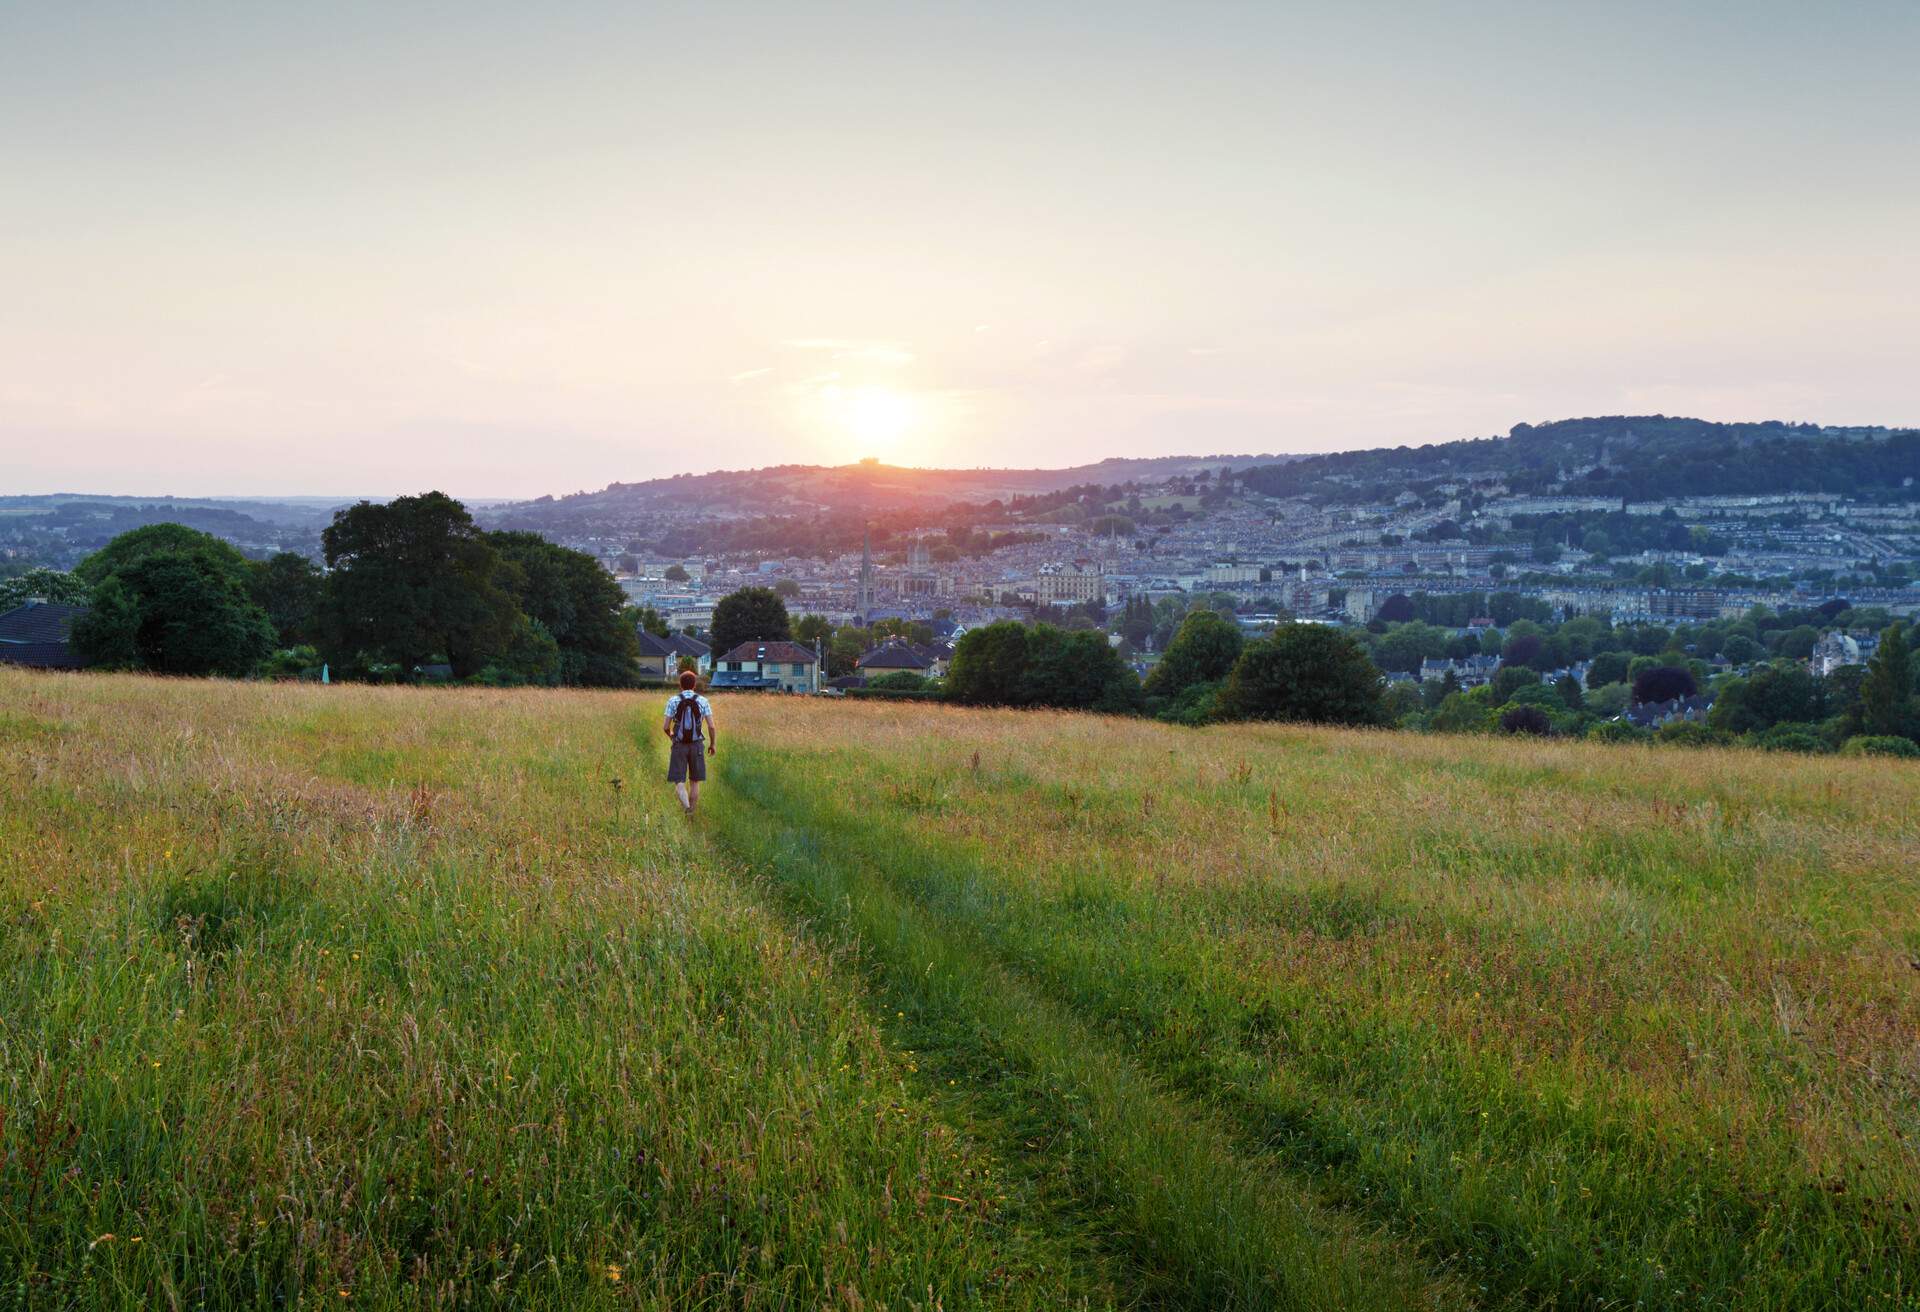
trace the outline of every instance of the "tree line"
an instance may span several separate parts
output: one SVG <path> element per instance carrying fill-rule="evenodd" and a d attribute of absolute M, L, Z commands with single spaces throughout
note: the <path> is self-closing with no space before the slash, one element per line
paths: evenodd
<path fill-rule="evenodd" d="M 91 609 L 74 624 L 72 642 L 94 664 L 108 668 L 200 675 L 300 674 L 326 664 L 337 677 L 381 682 L 440 677 L 501 686 L 627 687 L 638 683 L 636 617 L 616 582 L 592 556 L 555 545 L 533 533 L 482 531 L 461 503 L 437 491 L 383 503 L 362 502 L 338 512 L 320 537 L 325 568 L 293 552 L 251 562 L 230 544 L 181 524 L 156 524 L 124 533 L 75 567 Z"/>

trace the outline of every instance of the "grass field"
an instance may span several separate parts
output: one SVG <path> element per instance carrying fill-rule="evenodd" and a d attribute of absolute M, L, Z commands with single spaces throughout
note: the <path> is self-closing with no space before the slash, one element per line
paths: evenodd
<path fill-rule="evenodd" d="M 1096 717 L 728 697 L 707 812 L 688 824 L 663 788 L 654 695 L 422 691 L 0 674 L 0 1307 L 1527 1307 L 1906 1308 L 1920 1303 L 1920 769 L 1899 763 L 1253 727 L 1194 731 Z"/>

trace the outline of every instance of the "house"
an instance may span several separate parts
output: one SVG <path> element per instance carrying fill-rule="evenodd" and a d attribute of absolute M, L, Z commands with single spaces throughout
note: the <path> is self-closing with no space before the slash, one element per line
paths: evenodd
<path fill-rule="evenodd" d="M 0 614 L 0 663 L 43 669 L 81 669 L 87 664 L 86 659 L 69 645 L 72 621 L 87 612 L 85 607 L 30 600 L 23 604 Z"/>
<path fill-rule="evenodd" d="M 1836 631 L 1821 637 L 1813 648 L 1809 662 L 1812 672 L 1821 677 L 1829 676 L 1838 669 L 1848 665 L 1864 665 L 1871 659 L 1878 647 L 1878 637 L 1870 635 L 1861 637 Z"/>
<path fill-rule="evenodd" d="M 1462 688 L 1471 688 L 1490 682 L 1497 673 L 1501 663 L 1499 657 L 1490 655 L 1476 655 L 1458 661 L 1441 658 L 1427 658 L 1422 661 L 1418 678 L 1423 682 L 1430 680 L 1444 680 L 1450 672 Z"/>
<path fill-rule="evenodd" d="M 677 632 L 670 635 L 666 641 L 673 647 L 674 666 L 677 670 L 680 660 L 691 659 L 697 672 L 703 676 L 709 674 L 712 668 L 712 654 L 710 645 L 685 633 Z"/>
<path fill-rule="evenodd" d="M 901 639 L 890 639 L 861 655 L 856 662 L 858 670 L 870 679 L 897 673 L 909 673 L 932 679 L 945 676 L 950 650 L 943 647 L 931 647 Z"/>
<path fill-rule="evenodd" d="M 1636 728 L 1655 729 L 1673 722 L 1704 722 L 1713 703 L 1713 697 L 1702 694 L 1697 694 L 1689 697 L 1669 699 L 1665 701 L 1639 703 L 1629 708 L 1622 718 Z"/>
<path fill-rule="evenodd" d="M 676 633 L 663 637 L 642 629 L 638 634 L 640 653 L 638 664 L 643 677 L 671 680 L 678 674 L 682 659 L 691 659 L 695 670 L 704 676 L 712 670 L 711 648 L 705 643 L 686 634 Z"/>
<path fill-rule="evenodd" d="M 748 641 L 726 652 L 716 663 L 710 685 L 716 689 L 759 689 L 810 693 L 820 691 L 818 656 L 811 649 L 789 641 Z"/>

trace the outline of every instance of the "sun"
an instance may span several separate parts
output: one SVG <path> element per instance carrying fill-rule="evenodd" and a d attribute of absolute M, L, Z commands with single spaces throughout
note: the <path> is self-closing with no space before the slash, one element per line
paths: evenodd
<path fill-rule="evenodd" d="M 802 383 L 789 389 L 792 420 L 833 464 L 864 458 L 891 465 L 921 465 L 940 447 L 951 425 L 950 402 L 942 394 L 880 381 L 831 375 Z"/>
<path fill-rule="evenodd" d="M 888 386 L 869 384 L 848 386 L 832 382 L 817 392 L 824 426 L 837 442 L 846 443 L 858 456 L 893 461 L 905 454 L 909 441 L 922 424 L 921 403 L 910 393 Z"/>
<path fill-rule="evenodd" d="M 850 437 L 866 446 L 892 448 L 908 435 L 915 423 L 915 403 L 909 395 L 889 388 L 869 386 L 856 388 L 844 398 L 842 421 Z"/>

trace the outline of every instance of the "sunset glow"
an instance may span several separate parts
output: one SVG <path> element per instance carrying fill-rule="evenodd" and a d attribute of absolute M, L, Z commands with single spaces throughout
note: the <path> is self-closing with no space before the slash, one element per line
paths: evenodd
<path fill-rule="evenodd" d="M 1849 423 L 1913 423 L 1920 184 L 1911 125 L 1920 117 L 1920 7 L 1875 2 L 1835 9 L 1758 0 L 1594 6 L 1076 5 L 617 6 L 593 0 L 464 12 L 456 30 L 412 7 L 108 4 L 0 8 L 0 134 L 10 218 L 0 242 L 0 463 L 12 491 L 391 492 L 441 484 L 472 496 L 531 495 L 708 467 L 883 457 L 922 464 L 1068 465 L 1115 455 L 1306 451 L 1447 441 L 1559 416 L 1654 412 Z"/>

